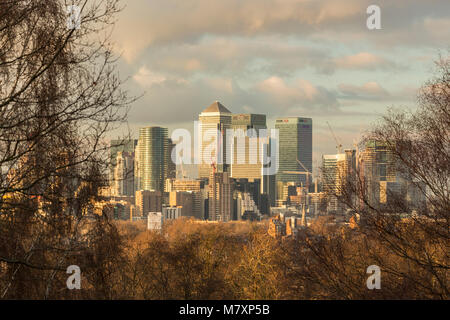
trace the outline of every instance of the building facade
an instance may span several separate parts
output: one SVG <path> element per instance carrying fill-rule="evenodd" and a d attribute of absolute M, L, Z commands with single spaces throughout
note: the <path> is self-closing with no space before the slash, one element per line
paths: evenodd
<path fill-rule="evenodd" d="M 133 152 L 118 151 L 116 156 L 113 179 L 111 189 L 111 195 L 116 197 L 127 196 L 134 196 L 135 191 L 134 178 L 134 166 L 135 156 Z"/>
<path fill-rule="evenodd" d="M 208 220 L 215 221 L 222 221 L 224 222 L 231 221 L 233 216 L 233 185 L 228 172 L 215 172 L 213 169 L 210 174 L 208 190 L 209 198 L 208 200 L 209 212 Z"/>
<path fill-rule="evenodd" d="M 200 163 L 199 166 L 199 178 L 209 178 L 212 164 L 215 164 L 217 172 L 224 172 L 228 171 L 228 167 L 225 162 L 227 153 L 226 146 L 226 130 L 231 128 L 232 120 L 232 113 L 224 106 L 220 102 L 216 101 L 203 111 L 199 116 L 199 152 L 198 159 Z"/>
<path fill-rule="evenodd" d="M 168 161 L 170 158 L 168 132 L 167 128 L 159 127 L 144 127 L 139 130 L 139 140 L 136 148 L 135 161 L 135 178 L 136 190 L 151 190 L 163 192 L 164 190 L 164 183 L 168 173 Z"/>
<path fill-rule="evenodd" d="M 161 212 L 162 208 L 162 195 L 160 191 L 138 190 L 135 195 L 135 200 L 136 214 L 144 217 L 148 215 L 148 212 Z"/>
<path fill-rule="evenodd" d="M 284 184 L 291 182 L 298 183 L 296 184 L 306 183 L 307 175 L 286 173 L 288 171 L 306 171 L 297 160 L 301 162 L 309 172 L 312 172 L 312 118 L 292 117 L 287 117 L 276 119 L 275 128 L 279 130 L 279 168 L 276 177 L 277 191 L 282 190 Z M 281 200 L 285 201 L 287 199 L 282 199 L 282 195 L 277 193 L 277 200 Z"/>

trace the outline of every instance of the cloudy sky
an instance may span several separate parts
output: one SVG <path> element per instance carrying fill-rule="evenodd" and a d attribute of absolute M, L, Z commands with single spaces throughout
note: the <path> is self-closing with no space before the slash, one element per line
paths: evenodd
<path fill-rule="evenodd" d="M 314 118 L 314 157 L 317 162 L 323 154 L 336 152 L 335 143 L 325 122 L 330 123 L 344 147 L 351 147 L 356 139 L 390 106 L 414 106 L 417 90 L 430 75 L 433 59 L 450 47 L 450 0 L 200 0 L 131 0 L 125 2 L 126 8 L 119 16 L 114 32 L 115 49 L 122 56 L 119 62 L 119 71 L 122 77 L 129 77 L 127 86 L 132 94 L 146 94 L 130 108 L 129 126 L 136 138 L 139 126 L 160 125 L 170 129 L 183 128 L 191 129 L 200 112 L 217 99 L 234 113 L 267 113 L 269 127 L 277 116 L 302 116 Z M 367 30 L 367 7 L 373 3 L 381 7 L 381 30 Z"/>

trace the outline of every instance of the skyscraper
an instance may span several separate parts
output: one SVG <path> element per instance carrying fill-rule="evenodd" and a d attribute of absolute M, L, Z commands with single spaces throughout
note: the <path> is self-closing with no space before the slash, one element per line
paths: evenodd
<path fill-rule="evenodd" d="M 343 153 L 328 155 L 323 155 L 322 160 L 322 175 L 323 189 L 326 193 L 329 201 L 328 206 L 328 211 L 342 211 L 344 208 L 343 204 L 338 203 L 337 197 L 342 195 L 346 187 L 347 179 L 352 178 L 351 173 L 356 171 L 356 150 L 346 149 Z"/>
<path fill-rule="evenodd" d="M 161 212 L 162 208 L 162 196 L 160 191 L 138 190 L 140 191 L 136 191 L 135 198 L 135 203 L 137 211 L 137 215 L 141 217 L 147 216 L 149 212 Z"/>
<path fill-rule="evenodd" d="M 385 202 L 387 185 L 388 183 L 394 187 L 397 180 L 397 175 L 395 167 L 395 163 L 392 152 L 385 143 L 379 141 L 371 140 L 365 143 L 365 145 L 359 156 L 359 165 L 363 180 L 367 189 L 368 202 L 374 207 L 378 206 L 380 202 Z"/>
<path fill-rule="evenodd" d="M 227 171 L 226 158 L 226 130 L 231 128 L 232 118 L 231 112 L 224 106 L 220 102 L 216 101 L 203 111 L 199 116 L 199 141 L 199 178 L 209 178 L 211 169 L 212 162 L 214 162 L 216 167 L 217 172 L 223 172 Z M 219 136 L 215 133 L 219 131 Z"/>
<path fill-rule="evenodd" d="M 306 168 L 310 172 L 312 172 L 312 118 L 292 117 L 288 117 L 286 118 L 280 118 L 276 120 L 275 128 L 279 130 L 279 169 L 276 177 L 277 185 L 277 190 L 282 190 L 284 184 L 291 182 L 306 184 L 307 175 L 285 173 L 285 171 L 306 171 L 297 160 L 299 160 Z M 280 199 L 281 195 L 277 192 L 277 199 Z"/>
<path fill-rule="evenodd" d="M 115 161 L 114 173 L 111 194 L 114 196 L 134 196 L 134 159 L 134 152 L 124 152 L 118 151 Z"/>
<path fill-rule="evenodd" d="M 135 176 L 136 190 L 153 190 L 163 192 L 164 190 L 164 183 L 167 175 L 168 165 L 167 160 L 171 158 L 168 155 L 169 150 L 168 146 L 169 142 L 167 128 L 159 127 L 145 127 L 140 129 L 138 143 L 136 148 L 135 163 Z"/>
<path fill-rule="evenodd" d="M 123 152 L 134 153 L 137 144 L 137 140 L 135 139 L 119 139 L 115 140 L 111 140 L 110 145 L 110 151 L 111 173 L 111 177 L 109 178 L 113 179 L 114 177 L 114 171 L 116 164 L 117 156 L 118 152 Z"/>
<path fill-rule="evenodd" d="M 232 220 L 233 214 L 233 185 L 228 173 L 229 172 L 217 173 L 214 169 L 210 173 L 208 193 L 209 191 L 209 215 L 208 219 L 211 221 L 222 221 L 226 222 Z"/>
<path fill-rule="evenodd" d="M 233 156 L 230 173 L 232 178 L 245 178 L 251 181 L 262 178 L 262 165 L 259 145 L 260 143 L 259 138 L 261 129 L 266 129 L 266 116 L 259 114 L 232 114 L 232 128 L 236 135 L 239 132 L 244 133 L 244 138 L 241 144 L 237 136 L 234 137 L 233 151 L 232 152 Z"/>
<path fill-rule="evenodd" d="M 182 180 L 168 179 L 166 182 L 166 192 L 191 192 L 193 195 L 193 201 L 192 214 L 198 219 L 205 219 L 204 204 L 205 200 L 202 194 L 202 190 L 204 186 L 201 180 Z"/>

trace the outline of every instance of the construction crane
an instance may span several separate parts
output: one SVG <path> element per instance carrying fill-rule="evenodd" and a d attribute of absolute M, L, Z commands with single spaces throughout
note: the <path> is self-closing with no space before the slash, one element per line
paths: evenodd
<path fill-rule="evenodd" d="M 307 195 L 309 191 L 309 187 L 310 177 L 312 174 L 303 164 L 298 158 L 297 162 L 302 166 L 305 171 L 283 171 L 283 173 L 288 174 L 299 174 L 306 175 L 306 192 L 304 198 L 304 202 L 302 205 L 302 226 L 306 226 L 306 219 L 305 217 L 306 213 L 307 199 Z"/>
<path fill-rule="evenodd" d="M 326 122 L 334 139 L 336 143 L 336 147 L 337 149 L 339 154 L 342 153 L 342 144 L 340 144 L 336 136 L 333 131 L 331 126 L 328 121 Z"/>

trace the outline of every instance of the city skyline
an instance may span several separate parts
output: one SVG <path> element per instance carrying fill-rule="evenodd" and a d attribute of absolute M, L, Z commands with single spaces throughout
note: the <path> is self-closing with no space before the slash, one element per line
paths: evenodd
<path fill-rule="evenodd" d="M 367 7 L 373 3 L 369 0 L 355 1 L 283 1 L 271 0 L 262 5 L 254 1 L 235 1 L 215 2 L 208 5 L 203 1 L 187 2 L 137 0 L 127 5 L 113 34 L 115 50 L 123 56 L 119 61 L 119 70 L 124 77 L 130 77 L 128 86 L 136 95 L 146 94 L 130 109 L 129 126 L 134 135 L 140 126 L 161 125 L 172 131 L 177 128 L 193 130 L 192 123 L 200 112 L 214 100 L 218 100 L 237 113 L 267 114 L 267 127 L 274 127 L 276 117 L 296 116 L 314 118 L 314 144 L 313 158 L 316 165 L 321 162 L 321 155 L 336 152 L 335 143 L 326 123 L 330 122 L 337 136 L 347 148 L 384 113 L 389 106 L 415 107 L 416 90 L 420 88 L 423 80 L 429 77 L 432 61 L 445 46 L 450 31 L 449 22 L 450 4 L 446 1 L 433 1 L 433 7 L 421 1 L 378 1 L 381 11 L 381 30 L 368 30 L 366 26 Z"/>
<path fill-rule="evenodd" d="M 347 0 L 182 0 L 71 0 L 0 0 L 0 300 L 150 300 L 168 318 L 258 316 L 285 319 L 279 312 L 303 310 L 304 300 L 376 300 L 448 300 L 450 213 L 450 0 Z"/>

